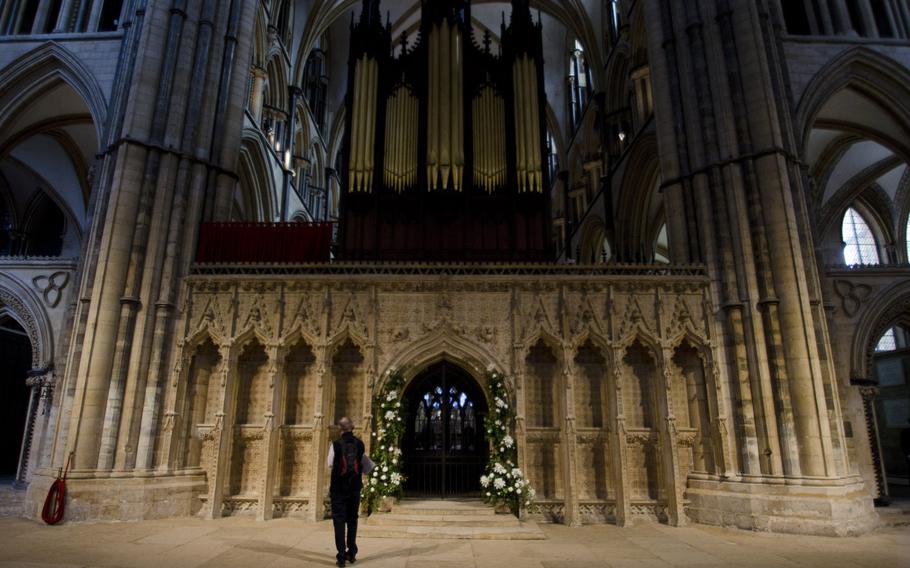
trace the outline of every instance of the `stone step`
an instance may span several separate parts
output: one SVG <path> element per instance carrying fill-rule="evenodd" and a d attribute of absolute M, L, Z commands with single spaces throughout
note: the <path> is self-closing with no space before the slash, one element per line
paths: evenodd
<path fill-rule="evenodd" d="M 375 513 L 363 521 L 360 534 L 365 537 L 411 539 L 415 538 L 444 539 L 523 540 L 545 540 L 545 535 L 533 521 L 523 522 L 509 514 L 496 514 L 492 507 L 477 500 L 458 499 L 452 500 L 427 500 L 407 499 L 394 506 L 392 511 L 387 513 Z"/>
<path fill-rule="evenodd" d="M 0 486 L 0 517 L 21 517 L 24 513 L 25 489 L 15 488 L 9 483 L 2 483 Z"/>
<path fill-rule="evenodd" d="M 546 536 L 534 522 L 520 522 L 518 527 L 477 527 L 461 526 L 441 527 L 420 525 L 400 526 L 377 526 L 367 525 L 358 530 L 358 536 L 367 538 L 432 539 L 459 539 L 488 540 L 545 540 Z"/>
<path fill-rule="evenodd" d="M 402 513 L 397 510 L 391 513 L 375 513 L 368 518 L 366 523 L 372 526 L 405 526 L 409 525 L 428 526 L 459 526 L 492 527 L 520 526 L 519 521 L 514 515 L 481 515 L 459 514 L 452 515 L 446 514 L 416 514 Z"/>
<path fill-rule="evenodd" d="M 906 526 L 910 526 L 910 509 L 899 507 L 879 507 L 875 509 L 880 519 L 880 526 L 889 527 Z"/>
<path fill-rule="evenodd" d="M 452 516 L 457 515 L 480 516 L 495 516 L 496 514 L 492 507 L 478 500 L 427 500 L 403 499 L 393 507 L 393 512 L 398 514 L 419 515 L 441 515 Z"/>

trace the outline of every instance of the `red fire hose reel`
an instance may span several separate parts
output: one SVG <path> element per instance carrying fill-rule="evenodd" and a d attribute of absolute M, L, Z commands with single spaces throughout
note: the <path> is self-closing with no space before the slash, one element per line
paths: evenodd
<path fill-rule="evenodd" d="M 43 506 L 41 517 L 48 525 L 54 525 L 60 522 L 64 516 L 66 487 L 65 481 L 70 465 L 72 457 L 72 452 L 67 459 L 66 466 L 58 476 L 49 489 L 48 493 Z"/>

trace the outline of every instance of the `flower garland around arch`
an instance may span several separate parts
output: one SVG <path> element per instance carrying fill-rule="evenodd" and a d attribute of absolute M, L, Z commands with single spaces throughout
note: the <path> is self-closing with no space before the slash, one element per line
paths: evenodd
<path fill-rule="evenodd" d="M 402 418 L 403 404 L 401 400 L 404 378 L 400 370 L 390 369 L 387 373 L 387 379 L 383 388 L 374 398 L 372 408 L 376 417 L 374 421 L 370 454 L 375 466 L 363 491 L 361 502 L 368 515 L 379 510 L 383 498 L 391 498 L 397 500 L 401 498 L 404 478 L 401 472 L 401 461 L 402 451 L 399 445 L 406 426 Z"/>
<path fill-rule="evenodd" d="M 519 517 L 521 508 L 529 506 L 534 498 L 535 492 L 517 465 L 517 447 L 511 432 L 514 425 L 515 415 L 511 399 L 505 381 L 505 377 L 492 368 L 488 368 L 486 375 L 492 405 L 489 413 L 485 420 L 485 429 L 490 445 L 490 454 L 485 473 L 480 479 L 485 501 L 495 506 L 499 505 L 507 506 L 512 513 Z"/>

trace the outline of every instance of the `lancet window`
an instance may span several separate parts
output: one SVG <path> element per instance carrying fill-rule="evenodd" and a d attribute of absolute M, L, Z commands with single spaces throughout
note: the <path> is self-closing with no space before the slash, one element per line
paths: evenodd
<path fill-rule="evenodd" d="M 860 265 L 875 265 L 881 263 L 875 237 L 866 219 L 855 209 L 850 207 L 844 216 L 842 226 L 842 236 L 844 244 L 844 261 L 847 266 Z"/>

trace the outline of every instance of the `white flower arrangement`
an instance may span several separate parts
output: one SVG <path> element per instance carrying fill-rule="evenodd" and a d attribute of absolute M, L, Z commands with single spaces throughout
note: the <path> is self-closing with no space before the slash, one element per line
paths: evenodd
<path fill-rule="evenodd" d="M 485 473 L 480 479 L 480 483 L 484 490 L 485 500 L 493 504 L 506 504 L 514 514 L 518 515 L 521 508 L 530 506 L 534 498 L 534 492 L 517 463 L 517 445 L 509 430 L 514 421 L 514 414 L 509 405 L 510 396 L 503 377 L 494 370 L 491 365 L 488 371 L 489 388 L 493 407 L 485 422 L 485 429 L 491 448 L 489 460 Z"/>
<path fill-rule="evenodd" d="M 403 408 L 398 396 L 405 382 L 401 373 L 392 368 L 386 372 L 387 379 L 384 389 L 375 396 L 373 403 L 373 413 L 377 417 L 374 427 L 371 457 L 376 465 L 370 477 L 369 492 L 364 493 L 362 500 L 368 515 L 378 509 L 381 501 L 384 497 L 400 498 L 405 479 L 400 470 L 400 457 L 402 452 L 399 446 L 404 428 L 401 415 Z"/>

